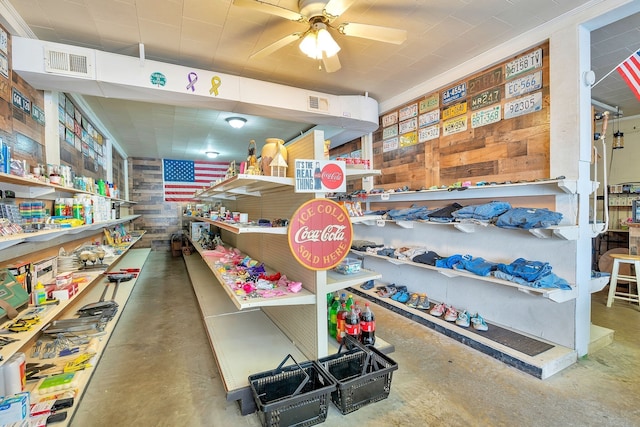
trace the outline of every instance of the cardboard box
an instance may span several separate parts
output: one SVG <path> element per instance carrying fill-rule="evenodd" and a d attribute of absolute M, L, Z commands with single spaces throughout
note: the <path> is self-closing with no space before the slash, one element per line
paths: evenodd
<path fill-rule="evenodd" d="M 52 287 L 52 289 L 47 289 L 47 298 L 54 298 L 60 300 L 67 300 L 71 298 L 78 293 L 78 283 L 73 282 L 63 287 Z"/>
<path fill-rule="evenodd" d="M 0 402 L 0 425 L 2 425 L 19 422 L 27 418 L 30 412 L 29 392 L 24 392 L 13 395 L 4 397 Z"/>
<path fill-rule="evenodd" d="M 57 256 L 45 259 L 32 263 L 32 284 L 35 285 L 39 281 L 44 284 L 51 282 L 57 274 Z"/>

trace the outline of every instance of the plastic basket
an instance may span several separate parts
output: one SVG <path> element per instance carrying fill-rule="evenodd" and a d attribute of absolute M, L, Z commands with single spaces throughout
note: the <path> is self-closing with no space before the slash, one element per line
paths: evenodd
<path fill-rule="evenodd" d="M 352 349 L 342 353 L 342 345 L 337 354 L 320 359 L 319 363 L 329 374 L 337 384 L 337 388 L 331 395 L 331 400 L 343 414 L 348 414 L 368 404 L 387 398 L 390 392 L 392 377 L 392 372 L 398 369 L 397 363 L 374 348 L 357 343 L 350 337 L 346 337 L 350 342 Z"/>
<path fill-rule="evenodd" d="M 327 416 L 329 395 L 335 390 L 336 384 L 329 374 L 315 361 L 308 361 L 300 364 L 289 354 L 275 370 L 249 375 L 249 381 L 258 410 L 258 414 L 263 426 L 267 427 L 286 426 L 310 426 L 324 422 Z M 288 366 L 284 366 L 289 358 L 296 364 Z"/>

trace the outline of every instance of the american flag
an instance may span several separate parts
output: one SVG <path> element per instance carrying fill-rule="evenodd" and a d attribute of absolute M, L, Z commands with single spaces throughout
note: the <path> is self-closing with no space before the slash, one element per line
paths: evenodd
<path fill-rule="evenodd" d="M 626 82 L 631 89 L 640 101 L 640 51 L 637 51 L 628 58 L 617 67 L 618 72 Z"/>
<path fill-rule="evenodd" d="M 177 160 L 163 159 L 163 178 L 164 200 L 171 202 L 191 202 L 196 200 L 193 197 L 195 192 L 211 185 L 212 181 L 225 177 L 229 164 L 224 162 L 192 161 L 188 160 Z"/>

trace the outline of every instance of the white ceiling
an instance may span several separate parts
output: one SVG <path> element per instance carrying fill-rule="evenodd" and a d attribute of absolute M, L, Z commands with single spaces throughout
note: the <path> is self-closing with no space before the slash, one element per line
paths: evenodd
<path fill-rule="evenodd" d="M 334 34 L 342 49 L 339 55 L 343 68 L 332 74 L 319 69 L 319 64 L 301 54 L 295 42 L 262 59 L 250 59 L 251 54 L 287 35 L 305 29 L 306 25 L 234 5 L 231 0 L 0 0 L 3 10 L 14 12 L 12 17 L 2 20 L 4 24 L 17 29 L 17 35 L 137 57 L 140 43 L 144 44 L 144 55 L 148 59 L 224 73 L 337 95 L 368 94 L 381 103 L 501 43 L 587 3 L 574 0 L 358 0 L 334 23 L 355 22 L 407 29 L 407 39 L 401 46 Z M 231 129 L 223 120 L 231 113 L 85 96 L 84 100 L 99 118 L 105 129 L 130 156 L 161 158 L 193 158 L 193 152 L 211 150 L 225 152 L 224 161 L 246 157 L 249 139 L 255 139 L 259 148 L 266 137 L 278 137 L 288 140 L 309 129 L 310 125 L 248 116 L 247 126 L 240 131 Z M 592 32 L 592 68 L 599 78 L 640 47 L 640 13 Z M 593 89 L 593 97 L 612 106 L 620 106 L 626 116 L 640 114 L 640 104 L 615 72 Z M 298 10 L 297 0 L 264 0 L 281 7 Z"/>

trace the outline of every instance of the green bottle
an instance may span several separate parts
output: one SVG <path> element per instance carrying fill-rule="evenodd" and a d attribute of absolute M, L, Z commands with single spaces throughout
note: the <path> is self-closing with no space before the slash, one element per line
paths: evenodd
<path fill-rule="evenodd" d="M 331 337 L 336 338 L 337 332 L 337 314 L 341 306 L 339 297 L 335 297 L 333 302 L 329 311 L 329 333 Z"/>

